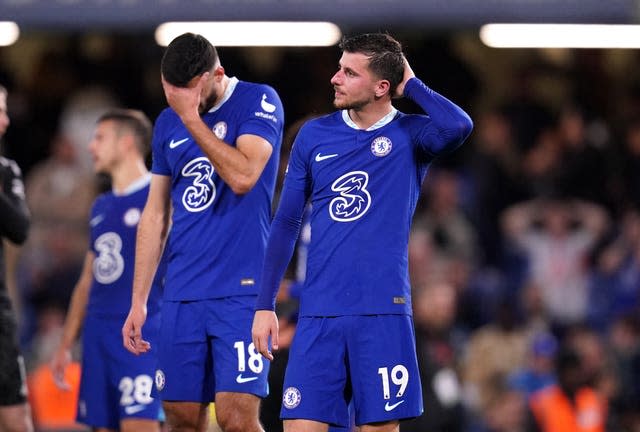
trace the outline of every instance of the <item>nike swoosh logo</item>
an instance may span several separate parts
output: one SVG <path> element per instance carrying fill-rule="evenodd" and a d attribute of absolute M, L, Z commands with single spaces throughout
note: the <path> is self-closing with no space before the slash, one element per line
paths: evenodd
<path fill-rule="evenodd" d="M 321 153 L 318 153 L 315 158 L 315 161 L 318 162 L 338 156 L 338 154 L 335 154 L 321 155 Z"/>
<path fill-rule="evenodd" d="M 144 405 L 137 404 L 139 405 L 133 405 L 125 407 L 124 411 L 125 409 L 126 414 L 130 414 L 129 415 L 137 413 L 145 409 L 147 407 Z"/>
<path fill-rule="evenodd" d="M 385 411 L 389 412 L 391 411 L 404 402 L 404 400 L 402 400 L 394 404 L 390 405 L 389 402 L 386 403 L 384 407 Z"/>
<path fill-rule="evenodd" d="M 178 141 L 174 141 L 173 138 L 169 144 L 169 146 L 172 150 L 173 149 L 186 142 L 190 139 L 189 138 L 185 138 Z"/>
<path fill-rule="evenodd" d="M 256 380 L 259 378 L 257 376 L 251 377 L 243 377 L 242 374 L 239 374 L 236 379 L 236 382 L 240 384 Z"/>

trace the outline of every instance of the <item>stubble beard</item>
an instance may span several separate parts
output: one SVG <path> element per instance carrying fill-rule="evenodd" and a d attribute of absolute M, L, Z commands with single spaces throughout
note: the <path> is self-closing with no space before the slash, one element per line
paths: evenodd
<path fill-rule="evenodd" d="M 366 102 L 360 101 L 350 101 L 340 102 L 336 99 L 334 99 L 333 104 L 336 109 L 341 110 L 354 110 L 358 111 L 359 110 L 366 105 Z"/>
<path fill-rule="evenodd" d="M 215 104 L 218 98 L 214 91 L 205 98 L 201 98 L 201 101 L 199 107 L 199 113 L 202 115 L 209 111 Z"/>

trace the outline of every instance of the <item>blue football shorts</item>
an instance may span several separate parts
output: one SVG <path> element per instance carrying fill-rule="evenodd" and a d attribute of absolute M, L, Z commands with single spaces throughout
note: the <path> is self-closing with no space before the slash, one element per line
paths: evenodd
<path fill-rule="evenodd" d="M 343 427 L 349 424 L 348 404 L 352 398 L 356 425 L 412 418 L 421 415 L 423 411 L 422 391 L 416 356 L 415 334 L 411 315 L 367 315 L 365 316 L 303 317 L 299 319 L 290 351 L 284 382 L 281 419 L 308 419 Z"/>
<path fill-rule="evenodd" d="M 268 395 L 268 379 L 269 363 L 253 347 L 251 332 L 256 296 L 251 295 L 192 301 L 164 301 L 162 307 L 161 341 L 159 355 L 159 369 L 156 375 L 156 387 L 162 400 L 171 401 L 188 401 L 206 403 L 213 402 L 217 392 L 247 393 L 262 397 Z"/>
<path fill-rule="evenodd" d="M 121 331 L 124 320 L 111 318 L 87 316 L 83 325 L 82 348 L 82 368 L 77 416 L 79 422 L 95 427 L 102 427 L 112 429 L 119 429 L 121 420 L 129 418 L 159 420 L 163 417 L 160 400 L 152 397 L 153 381 L 157 365 L 155 346 L 157 339 L 160 322 L 159 315 L 155 315 L 147 318 L 143 331 L 143 337 L 152 343 L 152 350 L 147 353 L 137 356 L 123 348 Z"/>

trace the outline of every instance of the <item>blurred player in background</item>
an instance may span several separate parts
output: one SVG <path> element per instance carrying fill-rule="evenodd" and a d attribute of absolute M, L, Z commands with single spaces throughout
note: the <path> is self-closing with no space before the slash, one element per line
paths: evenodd
<path fill-rule="evenodd" d="M 17 302 L 18 292 L 8 292 L 8 287 L 17 288 L 12 284 L 5 285 L 5 264 L 3 254 L 3 244 L 8 241 L 14 244 L 21 244 L 26 240 L 30 221 L 24 194 L 24 187 L 21 171 L 15 162 L 0 156 L 0 238 L 0 306 L 0 430 L 21 431 L 33 431 L 33 426 L 27 396 L 26 374 L 23 357 L 20 353 L 17 334 L 17 319 L 12 303 L 12 299 Z M 0 85 L 0 138 L 3 137 L 10 122 L 7 112 L 7 90 Z"/>
<path fill-rule="evenodd" d="M 151 176 L 145 165 L 151 139 L 152 124 L 142 112 L 123 109 L 108 111 L 99 118 L 89 149 L 93 157 L 95 172 L 110 175 L 112 190 L 101 195 L 95 201 L 90 215 L 91 242 L 80 277 L 74 289 L 60 344 L 51 362 L 54 377 L 61 387 L 66 387 L 64 372 L 71 359 L 71 350 L 81 329 L 83 330 L 82 345 L 82 373 L 78 405 L 77 420 L 99 431 L 151 432 L 160 430 L 161 402 L 151 396 L 157 362 L 155 354 L 142 357 L 135 356 L 123 347 L 120 335 L 121 326 L 129 311 L 134 268 L 136 230 L 149 190 Z M 160 267 L 147 301 L 148 313 L 146 335 L 154 345 L 157 339 L 160 322 L 159 314 L 163 273 Z"/>

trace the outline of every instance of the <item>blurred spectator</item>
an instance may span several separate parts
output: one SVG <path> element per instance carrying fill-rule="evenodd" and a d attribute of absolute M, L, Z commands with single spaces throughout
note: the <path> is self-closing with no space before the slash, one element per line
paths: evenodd
<path fill-rule="evenodd" d="M 467 277 L 475 266 L 478 250 L 475 229 L 461 207 L 461 181 L 459 176 L 456 172 L 445 169 L 434 168 L 429 174 L 429 181 L 425 182 L 423 194 L 417 208 L 412 226 L 411 243 L 412 252 L 416 253 L 411 259 L 412 282 L 416 285 L 424 283 L 431 274 L 431 269 L 438 268 L 443 269 L 458 280 L 454 281 L 457 286 L 463 286 L 467 284 Z"/>
<path fill-rule="evenodd" d="M 549 107 L 542 102 L 540 96 L 536 91 L 535 81 L 542 75 L 548 73 L 534 58 L 534 61 L 520 66 L 513 72 L 508 95 L 509 99 L 503 106 L 510 119 L 513 129 L 515 140 L 521 150 L 526 151 L 533 145 L 533 141 L 538 137 L 541 131 L 552 124 L 552 118 Z"/>
<path fill-rule="evenodd" d="M 563 337 L 563 344 L 573 350 L 580 356 L 581 364 L 581 371 L 584 381 L 590 385 L 604 400 L 608 401 L 615 397 L 618 391 L 618 380 L 615 375 L 615 371 L 612 366 L 612 359 L 610 355 L 609 348 L 602 336 L 586 325 L 575 325 L 567 329 Z"/>
<path fill-rule="evenodd" d="M 571 197 L 599 204 L 609 208 L 613 206 L 610 200 L 610 186 L 607 174 L 612 168 L 612 162 L 605 152 L 608 142 L 608 131 L 596 122 L 589 122 L 584 112 L 578 107 L 570 106 L 564 108 L 559 117 L 557 128 L 561 153 L 560 162 L 554 175 L 555 181 L 554 190 L 563 197 Z"/>
<path fill-rule="evenodd" d="M 640 321 L 635 311 L 634 313 L 619 317 L 611 324 L 609 335 L 610 346 L 614 364 L 614 369 L 618 377 L 619 387 L 616 395 L 611 404 L 611 411 L 616 413 L 619 419 L 620 427 L 627 431 L 640 431 Z"/>
<path fill-rule="evenodd" d="M 525 194 L 530 198 L 536 198 L 548 196 L 556 193 L 555 189 L 556 185 L 554 176 L 560 163 L 561 153 L 561 149 L 557 131 L 551 127 L 544 127 L 535 137 L 531 145 L 523 151 L 521 169 L 522 180 L 526 186 Z"/>
<path fill-rule="evenodd" d="M 456 315 L 456 289 L 445 281 L 436 279 L 417 289 L 414 295 L 414 316 L 416 332 L 416 346 L 423 390 L 423 400 L 426 409 L 422 416 L 402 424 L 401 431 L 406 432 L 436 432 L 445 431 L 450 432 L 463 431 L 465 418 L 462 400 L 462 385 L 459 373 L 459 364 L 465 338 L 454 327 Z"/>
<path fill-rule="evenodd" d="M 504 375 L 499 374 L 494 377 L 492 385 L 493 389 L 491 393 L 494 396 L 488 401 L 486 410 L 482 412 L 479 423 L 470 425 L 466 432 L 524 432 L 527 412 L 526 405 L 526 396 L 520 391 L 509 386 Z"/>
<path fill-rule="evenodd" d="M 540 390 L 532 395 L 529 402 L 531 414 L 527 432 L 602 432 L 606 431 L 607 405 L 603 399 L 589 384 L 583 368 L 581 356 L 573 350 L 564 347 L 557 353 L 555 365 L 558 383 Z"/>
<path fill-rule="evenodd" d="M 636 311 L 640 308 L 640 212 L 635 209 L 628 209 L 618 221 L 615 232 L 606 239 L 595 252 L 589 283 L 588 323 L 594 329 L 604 335 L 613 321 L 620 317 Z"/>
<path fill-rule="evenodd" d="M 505 377 L 524 366 L 527 352 L 528 337 L 526 332 L 520 325 L 517 309 L 509 298 L 504 298 L 496 312 L 494 321 L 479 328 L 470 334 L 463 362 L 463 376 L 465 389 L 465 404 L 477 417 L 487 410 L 491 401 L 497 398 L 496 392 L 502 387 L 495 385 L 496 377 Z"/>
<path fill-rule="evenodd" d="M 79 274 L 88 241 L 88 231 L 86 225 L 91 204 L 96 192 L 94 176 L 81 165 L 77 156 L 77 149 L 67 136 L 59 135 L 55 139 L 51 156 L 34 167 L 26 179 L 26 187 L 29 207 L 33 216 L 32 234 L 25 247 L 23 264 L 27 267 L 22 271 L 29 276 L 28 294 L 37 309 L 53 301 L 66 309 L 73 285 Z"/>
<path fill-rule="evenodd" d="M 553 323 L 563 326 L 586 319 L 588 299 L 588 254 L 607 227 L 608 219 L 604 209 L 594 204 L 580 201 L 554 200 L 535 200 L 523 202 L 508 208 L 503 215 L 503 229 L 508 239 L 523 253 L 528 265 L 527 278 L 540 292 L 549 318 Z"/>
<path fill-rule="evenodd" d="M 531 394 L 543 388 L 555 383 L 555 378 L 554 361 L 557 351 L 557 340 L 551 333 L 544 332 L 533 335 L 530 346 L 525 367 L 514 372 L 508 377 L 509 387 L 521 392 L 528 398 Z"/>
<path fill-rule="evenodd" d="M 481 112 L 475 122 L 475 132 L 472 136 L 473 141 L 472 152 L 468 161 L 473 191 L 473 204 L 471 208 L 471 218 L 477 230 L 478 239 L 482 254 L 477 258 L 482 265 L 496 267 L 501 264 L 502 254 L 502 234 L 499 224 L 499 216 L 506 207 L 524 198 L 521 171 L 520 152 L 514 140 L 511 122 L 504 111 L 496 109 Z"/>
<path fill-rule="evenodd" d="M 617 206 L 616 210 L 623 210 L 628 206 L 636 208 L 640 208 L 640 118 L 634 118 L 627 123 L 621 133 L 621 138 L 622 144 L 619 150 L 620 166 L 621 169 L 611 172 L 610 175 L 614 176 L 618 189 L 613 191 L 617 198 Z"/>

